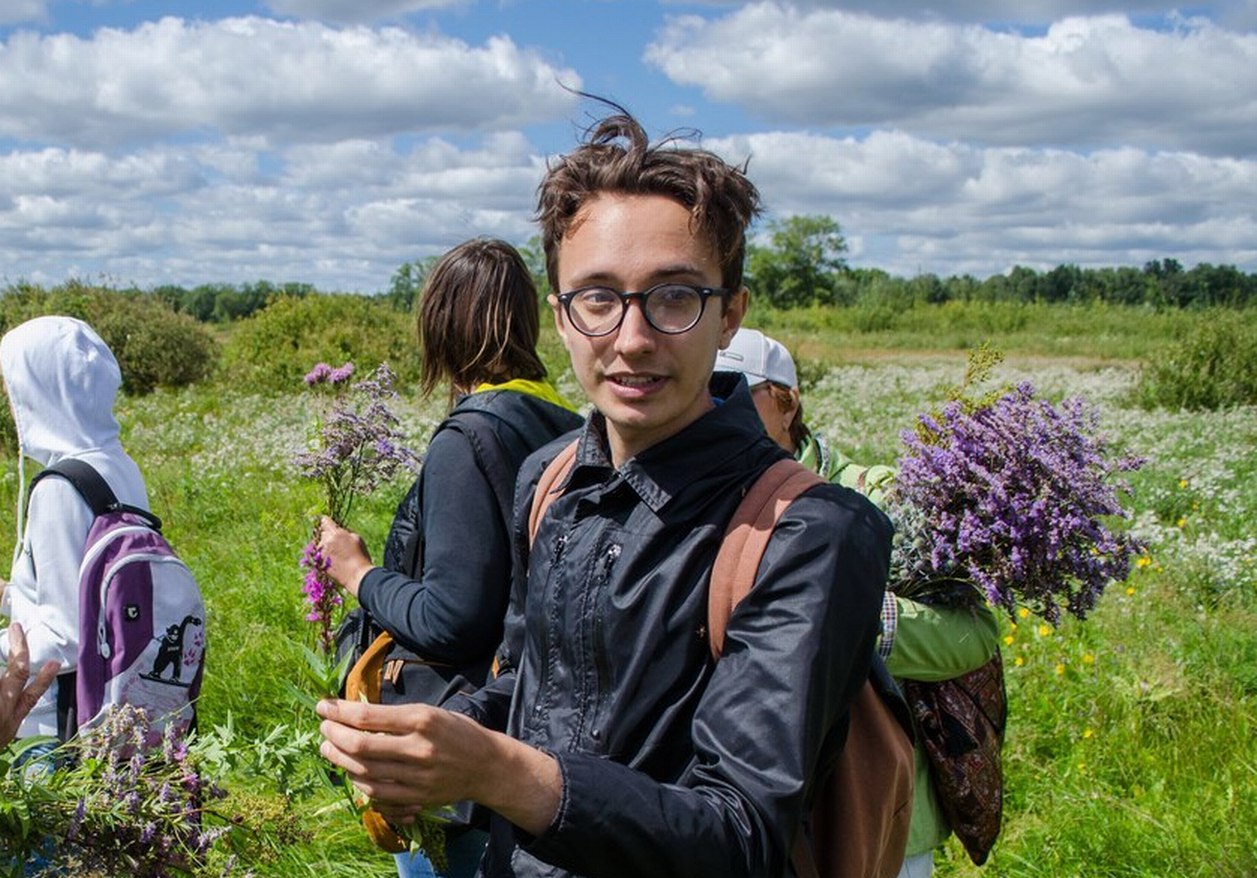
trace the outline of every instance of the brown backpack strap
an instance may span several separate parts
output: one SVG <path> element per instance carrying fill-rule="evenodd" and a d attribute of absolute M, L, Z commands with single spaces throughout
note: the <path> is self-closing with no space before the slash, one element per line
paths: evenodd
<path fill-rule="evenodd" d="M 824 479 L 793 459 L 786 458 L 772 465 L 762 473 L 749 489 L 732 516 L 716 558 L 711 575 L 708 605 L 708 627 L 710 648 L 715 659 L 721 655 L 728 622 L 733 609 L 751 589 L 761 560 L 776 524 L 787 507 L 801 494 L 812 487 L 826 483 Z"/>
<path fill-rule="evenodd" d="M 528 527 L 529 544 L 533 541 L 545 512 L 560 495 L 560 490 L 573 467 L 579 440 L 573 440 L 570 444 L 566 445 L 546 467 L 541 474 L 534 493 L 530 509 Z"/>
<path fill-rule="evenodd" d="M 344 696 L 346 700 L 376 703 L 380 702 L 380 690 L 387 657 L 394 643 L 392 636 L 387 632 L 380 633 L 350 669 L 345 679 L 344 688 Z"/>

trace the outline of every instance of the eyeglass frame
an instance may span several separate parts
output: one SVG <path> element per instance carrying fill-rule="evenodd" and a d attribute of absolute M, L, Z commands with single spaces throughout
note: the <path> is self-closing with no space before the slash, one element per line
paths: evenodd
<path fill-rule="evenodd" d="M 643 291 L 630 291 L 622 292 L 603 285 L 594 284 L 557 294 L 556 299 L 562 305 L 569 324 L 578 332 L 587 337 L 602 338 L 615 332 L 622 326 L 631 300 L 639 300 L 643 317 L 653 330 L 666 335 L 680 335 L 690 331 L 702 320 L 708 300 L 713 296 L 732 297 L 733 291 L 727 288 L 708 287 L 677 281 L 663 281 Z M 688 287 L 700 296 L 700 308 L 694 321 L 683 329 L 675 330 L 664 329 L 654 323 L 646 306 L 648 297 L 659 289 L 671 286 Z M 590 290 L 601 290 L 614 294 L 621 302 L 621 312 L 618 320 L 608 329 L 602 332 L 590 332 L 583 329 L 571 317 L 571 302 L 580 294 Z"/>

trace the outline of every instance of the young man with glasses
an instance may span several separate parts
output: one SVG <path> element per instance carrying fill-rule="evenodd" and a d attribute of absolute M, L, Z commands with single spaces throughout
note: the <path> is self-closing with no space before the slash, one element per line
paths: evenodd
<path fill-rule="evenodd" d="M 469 798 L 492 810 L 491 842 L 481 869 L 486 876 L 780 876 L 790 874 L 789 854 L 805 811 L 810 778 L 836 758 L 845 735 L 847 706 L 868 677 L 889 555 L 890 524 L 864 497 L 831 485 L 816 486 L 789 506 L 769 543 L 752 592 L 730 617 L 722 659 L 713 662 L 707 638 L 707 585 L 724 530 L 746 489 L 785 452 L 764 434 L 741 376 L 712 373 L 716 352 L 730 342 L 747 308 L 741 277 L 746 228 L 758 209 L 758 194 L 742 172 L 702 149 L 650 144 L 637 121 L 623 114 L 601 121 L 584 144 L 552 165 L 540 189 L 539 212 L 556 324 L 593 412 L 579 434 L 573 466 L 530 543 L 528 515 L 540 474 L 566 442 L 552 443 L 524 463 L 516 501 L 517 572 L 496 679 L 479 692 L 438 709 L 322 702 L 324 750 L 390 819 L 405 822 L 424 807 Z"/>

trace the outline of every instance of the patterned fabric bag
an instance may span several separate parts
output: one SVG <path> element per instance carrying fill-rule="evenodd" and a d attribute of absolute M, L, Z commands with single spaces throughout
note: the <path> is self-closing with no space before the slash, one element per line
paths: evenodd
<path fill-rule="evenodd" d="M 1003 783 L 1001 753 L 1005 733 L 1007 708 L 1001 655 L 998 650 L 988 663 L 957 678 L 936 682 L 902 680 L 902 686 L 928 759 L 931 776 L 938 792 L 942 809 L 951 827 L 976 865 L 984 864 L 1001 828 Z"/>

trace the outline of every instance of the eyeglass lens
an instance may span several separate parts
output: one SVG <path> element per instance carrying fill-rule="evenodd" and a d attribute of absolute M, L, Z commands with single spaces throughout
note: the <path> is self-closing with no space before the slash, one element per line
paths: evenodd
<path fill-rule="evenodd" d="M 663 284 L 639 294 L 622 294 L 610 289 L 600 288 L 588 288 L 578 291 L 569 301 L 569 315 L 579 331 L 594 335 L 605 334 L 614 331 L 621 323 L 630 298 L 640 298 L 646 319 L 651 326 L 662 332 L 676 334 L 692 328 L 701 317 L 704 307 L 704 297 L 697 288 L 682 284 Z"/>

